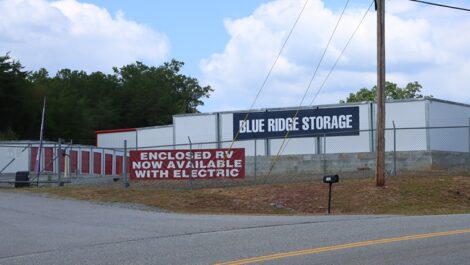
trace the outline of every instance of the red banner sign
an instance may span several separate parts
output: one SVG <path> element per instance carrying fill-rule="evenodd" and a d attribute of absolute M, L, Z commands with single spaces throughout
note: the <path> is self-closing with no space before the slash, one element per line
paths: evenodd
<path fill-rule="evenodd" d="M 130 151 L 130 178 L 135 180 L 138 179 L 153 179 L 157 180 L 172 179 L 208 179 L 231 178 L 244 178 L 245 174 L 245 154 L 244 149 L 237 148 L 231 149 L 209 149 L 187 150 L 142 150 Z"/>

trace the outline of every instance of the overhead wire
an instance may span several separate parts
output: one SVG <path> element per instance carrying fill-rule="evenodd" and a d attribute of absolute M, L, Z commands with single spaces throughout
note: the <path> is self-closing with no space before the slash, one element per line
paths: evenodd
<path fill-rule="evenodd" d="M 335 68 L 341 58 L 357 32 L 364 21 L 372 6 L 374 2 L 373 0 L 363 15 L 360 21 L 351 35 L 348 40 L 335 62 L 330 69 L 327 75 L 323 81 L 320 87 L 317 91 L 315 95 L 310 104 L 311 107 L 312 105 L 315 100 L 331 75 Z M 283 153 L 289 141 L 289 139 L 287 139 L 287 141 L 283 148 L 281 153 Z"/>
<path fill-rule="evenodd" d="M 366 10 L 359 23 L 351 35 L 346 44 L 337 58 L 335 62 L 330 69 L 327 75 L 318 89 L 309 105 L 312 106 L 321 91 L 334 70 L 342 56 L 356 34 L 366 17 L 375 1 L 372 1 L 367 10 Z M 304 94 L 301 100 L 301 102 L 294 116 L 294 120 L 298 115 L 299 111 L 315 77 L 328 48 L 332 38 L 338 26 L 344 12 L 349 1 L 347 1 L 342 13 L 333 32 L 325 49 L 320 59 Z M 265 183 L 267 179 L 271 174 L 273 169 L 281 153 L 284 152 L 288 142 L 288 136 L 290 131 L 287 131 L 282 143 L 277 153 L 275 158 L 272 163 L 269 171 L 265 181 Z M 417 0 L 409 0 L 412 1 L 442 7 L 460 10 L 466 11 L 470 11 L 470 9 L 463 8 L 459 7 L 440 4 L 425 1 Z"/>
<path fill-rule="evenodd" d="M 454 6 L 447 5 L 435 3 L 426 1 L 416 0 L 409 0 L 411 1 L 426 4 L 441 7 L 453 9 L 464 11 L 470 12 L 470 9 L 466 8 L 465 8 Z"/>
<path fill-rule="evenodd" d="M 263 81 L 248 111 L 245 116 L 243 121 L 244 123 L 247 121 L 248 117 L 259 97 L 273 71 L 273 70 L 279 59 L 286 45 L 292 34 L 302 15 L 309 1 L 310 0 L 305 0 L 304 4 L 295 21 L 290 29 L 288 34 L 285 40 L 282 45 L 280 50 L 275 60 L 271 66 L 269 70 L 267 75 Z M 237 132 L 230 145 L 229 149 L 233 149 L 232 148 L 240 133 L 241 128 L 239 126 L 239 128 Z"/>
<path fill-rule="evenodd" d="M 311 102 L 310 101 L 310 106 L 312 106 L 317 97 L 327 81 L 334 70 L 339 61 L 352 40 L 362 24 L 371 8 L 374 2 L 372 1 L 369 7 L 364 14 L 361 19 L 359 23 L 351 35 L 346 44 L 337 58 L 335 62 L 330 69 L 327 75 L 323 81 L 321 85 L 314 96 Z"/>
<path fill-rule="evenodd" d="M 353 33 L 350 37 L 345 46 L 338 57 L 325 78 L 317 92 L 313 98 L 310 104 L 310 106 L 312 106 L 315 100 L 327 81 L 347 48 L 355 35 L 365 19 L 365 18 L 370 10 L 374 2 L 373 0 L 372 2 L 367 10 L 364 14 L 360 22 Z M 433 3 L 424 1 L 416 0 L 409 0 L 412 1 L 417 2 L 434 5 L 444 7 L 457 9 L 461 10 L 470 11 L 470 9 L 463 8 Z"/>
<path fill-rule="evenodd" d="M 295 114 L 293 117 L 293 119 L 297 118 L 301 107 L 310 89 L 314 79 L 316 76 L 319 69 L 328 50 L 332 40 L 336 32 L 346 10 L 350 0 L 347 0 L 343 9 L 332 32 L 323 52 L 317 64 L 310 80 L 301 100 L 299 106 L 296 110 Z M 286 140 L 289 136 L 290 130 L 287 130 L 282 142 L 274 159 L 271 164 L 271 166 L 265 179 L 264 182 L 266 182 L 270 175 L 271 175 L 272 171 L 278 160 L 280 155 L 284 150 L 286 146 Z"/>

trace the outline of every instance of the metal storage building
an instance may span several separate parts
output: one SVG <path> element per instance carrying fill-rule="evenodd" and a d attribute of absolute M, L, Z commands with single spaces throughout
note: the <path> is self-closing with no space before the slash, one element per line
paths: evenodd
<path fill-rule="evenodd" d="M 61 172 L 66 172 L 70 174 L 89 175 L 120 175 L 123 170 L 123 160 L 124 156 L 123 151 L 103 148 L 98 148 L 94 146 L 76 145 L 71 144 L 67 145 L 63 144 L 61 148 L 64 156 L 61 160 L 60 169 Z M 0 174 L 10 174 L 19 171 L 27 171 L 34 172 L 36 167 L 36 160 L 40 144 L 39 141 L 0 141 Z M 42 155 L 39 163 L 42 174 L 46 174 L 57 173 L 59 169 L 58 160 L 58 143 L 49 141 L 44 141 L 42 149 Z"/>
<path fill-rule="evenodd" d="M 189 149 L 191 140 L 193 149 L 239 147 L 245 148 L 246 156 L 261 155 L 276 155 L 279 151 L 283 141 L 282 137 L 273 137 L 235 141 L 232 146 L 232 141 L 237 132 L 234 128 L 234 116 L 247 111 L 225 111 L 221 112 L 174 115 L 172 125 L 139 128 L 97 131 L 97 146 L 107 148 L 122 148 L 124 139 L 130 149 Z M 386 151 L 437 151 L 470 152 L 470 133 L 469 129 L 470 105 L 431 98 L 399 100 L 386 102 Z M 329 134 L 325 137 L 319 134 L 308 136 L 289 137 L 288 143 L 282 150 L 282 155 L 320 154 L 373 152 L 375 148 L 374 129 L 376 114 L 376 105 L 370 102 L 322 105 L 311 107 L 303 107 L 302 110 L 317 110 L 334 111 L 349 107 L 358 108 L 358 127 L 355 135 L 339 135 Z M 279 113 L 296 111 L 296 108 L 270 108 L 251 111 L 249 115 Z"/>

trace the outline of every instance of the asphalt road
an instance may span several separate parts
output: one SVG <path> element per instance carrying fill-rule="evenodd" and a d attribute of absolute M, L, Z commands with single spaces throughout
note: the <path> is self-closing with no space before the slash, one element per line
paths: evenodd
<path fill-rule="evenodd" d="M 0 264 L 287 264 L 470 264 L 470 215 L 422 216 L 262 216 L 190 215 L 138 210 L 122 207 L 71 200 L 55 199 L 33 194 L 0 191 Z"/>

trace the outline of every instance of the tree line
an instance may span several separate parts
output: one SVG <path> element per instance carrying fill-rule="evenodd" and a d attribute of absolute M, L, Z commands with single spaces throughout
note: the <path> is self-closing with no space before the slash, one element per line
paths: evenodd
<path fill-rule="evenodd" d="M 434 97 L 431 95 L 425 95 L 421 94 L 422 86 L 419 82 L 415 81 L 414 82 L 410 82 L 404 87 L 400 87 L 395 83 L 387 81 L 385 85 L 385 99 L 387 100 L 408 99 L 428 97 Z M 346 100 L 347 101 L 341 100 L 340 103 L 351 102 L 376 101 L 377 90 L 377 86 L 373 86 L 371 89 L 365 88 L 361 88 L 355 93 L 350 93 Z"/>
<path fill-rule="evenodd" d="M 137 62 L 118 68 L 114 66 L 112 75 L 99 72 L 88 72 L 66 69 L 59 70 L 54 76 L 50 76 L 46 69 L 42 68 L 36 71 L 24 71 L 20 62 L 13 59 L 7 54 L 0 57 L 0 140 L 38 139 L 43 98 L 47 97 L 47 105 L 45 115 L 45 140 L 72 139 L 75 143 L 94 144 L 96 130 L 164 125 L 172 123 L 172 115 L 177 114 L 198 112 L 197 108 L 203 104 L 202 99 L 208 98 L 213 90 L 210 86 L 201 86 L 197 79 L 181 74 L 180 70 L 185 64 L 175 59 L 156 67 Z M 405 87 L 400 87 L 391 82 L 386 82 L 386 99 L 422 98 L 421 85 L 417 82 L 408 83 Z M 344 102 L 375 101 L 376 87 L 363 88 L 354 93 L 350 93 Z"/>
<path fill-rule="evenodd" d="M 20 62 L 7 55 L 0 57 L 0 140 L 33 139 L 38 139 L 41 117 L 43 98 L 47 98 L 45 117 L 45 139 L 55 140 L 59 138 L 72 139 L 75 143 L 94 144 L 96 130 L 139 127 L 172 124 L 172 115 L 177 114 L 198 112 L 197 108 L 203 104 L 202 99 L 208 98 L 213 90 L 210 86 L 201 86 L 198 80 L 180 73 L 184 63 L 176 60 L 172 60 L 156 67 L 137 62 L 118 68 L 114 66 L 112 75 L 99 72 L 89 72 L 66 69 L 59 70 L 54 76 L 50 76 L 46 69 L 42 68 L 36 71 L 24 71 Z"/>

